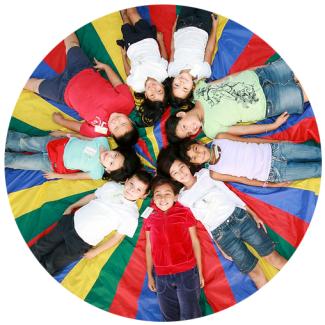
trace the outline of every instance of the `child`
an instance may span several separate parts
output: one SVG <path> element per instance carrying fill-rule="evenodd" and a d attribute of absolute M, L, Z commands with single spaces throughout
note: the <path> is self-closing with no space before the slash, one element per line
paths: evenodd
<path fill-rule="evenodd" d="M 106 179 L 110 178 L 116 181 L 123 181 L 141 167 L 141 161 L 132 148 L 117 148 L 111 151 L 107 138 L 103 137 L 93 138 L 95 139 L 83 137 L 78 134 L 69 134 L 59 131 L 52 132 L 48 136 L 36 137 L 32 137 L 25 134 L 10 130 L 7 136 L 5 158 L 5 167 L 28 170 L 40 170 L 45 172 L 43 176 L 47 179 L 52 179 L 59 178 L 72 180 L 81 179 L 92 179 L 96 180 L 101 178 Z M 25 151 L 35 153 L 31 155 L 24 153 Z"/>
<path fill-rule="evenodd" d="M 165 87 L 165 81 L 167 78 L 168 55 L 165 46 L 162 33 L 157 31 L 155 25 L 150 26 L 147 20 L 141 18 L 136 8 L 130 8 L 121 11 L 123 21 L 122 30 L 124 40 L 118 40 L 116 43 L 122 47 L 122 55 L 125 71 L 127 75 L 127 83 L 135 92 L 135 98 L 141 101 L 139 109 L 142 119 L 142 123 L 146 126 L 154 125 L 161 116 L 164 108 L 167 107 L 168 91 Z M 126 54 L 131 62 L 131 68 L 127 60 Z"/>
<path fill-rule="evenodd" d="M 322 165 L 321 160 L 321 148 L 302 144 L 283 142 L 276 140 L 257 138 L 244 138 L 226 133 L 219 133 L 214 141 L 213 140 L 211 149 L 207 148 L 202 142 L 192 140 L 182 146 L 180 151 L 180 155 L 184 161 L 188 162 L 201 167 L 207 167 L 210 171 L 210 175 L 213 179 L 226 182 L 237 182 L 253 186 L 270 187 L 281 187 L 290 185 L 292 181 L 316 177 L 320 177 Z"/>
<path fill-rule="evenodd" d="M 148 218 L 144 220 L 143 226 L 146 232 L 146 256 L 148 275 L 148 285 L 150 290 L 157 293 L 159 305 L 164 321 L 175 321 L 196 318 L 202 316 L 199 304 L 200 290 L 204 284 L 204 280 L 202 275 L 201 252 L 200 243 L 196 231 L 196 221 L 190 209 L 186 208 L 177 201 L 178 191 L 173 181 L 165 178 L 155 177 L 152 183 L 151 190 L 153 194 L 154 205 L 152 207 L 152 211 Z M 153 266 L 155 269 L 156 277 L 153 276 Z"/>
<path fill-rule="evenodd" d="M 211 70 L 212 56 L 215 48 L 216 38 L 216 34 L 219 18 L 216 19 L 212 13 L 204 10 L 190 7 L 182 6 L 180 14 L 176 20 L 172 30 L 173 35 L 171 43 L 171 55 L 168 70 L 168 74 L 172 78 L 172 87 L 171 100 L 181 107 L 188 104 L 193 98 L 193 94 L 194 84 L 203 78 L 209 78 L 211 75 Z"/>
<path fill-rule="evenodd" d="M 37 241 L 31 248 L 34 255 L 47 271 L 53 276 L 59 273 L 63 267 L 76 260 L 82 255 L 87 259 L 92 259 L 97 255 L 119 243 L 125 235 L 132 238 L 138 225 L 138 208 L 136 204 L 138 199 L 144 199 L 148 194 L 150 187 L 151 175 L 144 171 L 138 171 L 131 178 L 126 180 L 125 185 L 111 181 L 98 188 L 95 192 L 84 197 L 67 208 L 55 227 L 46 235 Z M 104 237 L 116 229 L 115 235 L 95 248 L 91 247 L 98 245 L 104 238 Z M 72 212 L 78 207 L 82 207 L 74 213 Z"/>
<path fill-rule="evenodd" d="M 81 49 L 77 36 L 74 32 L 64 40 L 66 48 L 67 58 L 67 62 L 64 72 L 49 80 L 30 78 L 27 82 L 24 88 L 47 98 L 75 109 L 86 122 L 81 122 L 64 119 L 61 113 L 53 113 L 52 117 L 54 122 L 68 129 L 89 137 L 102 137 L 112 135 L 116 142 L 120 146 L 132 146 L 137 142 L 139 134 L 136 128 L 128 117 L 134 107 L 134 99 L 127 85 L 125 85 L 111 67 L 94 59 L 96 64 L 95 68 Z M 94 68 L 105 71 L 109 81 L 102 77 Z"/>
<path fill-rule="evenodd" d="M 209 83 L 200 82 L 194 92 L 195 107 L 189 111 L 178 111 L 172 114 L 166 122 L 166 129 L 170 143 L 175 143 L 194 135 L 198 134 L 201 127 L 206 136 L 214 139 L 219 132 L 226 132 L 236 135 L 257 134 L 274 130 L 286 122 L 290 114 L 302 114 L 304 110 L 304 103 L 308 101 L 306 94 L 296 81 L 294 74 L 284 61 L 281 59 L 265 66 L 253 68 Z M 239 122 L 250 122 L 280 115 L 275 122 L 268 124 L 244 125 L 234 125 Z"/>
<path fill-rule="evenodd" d="M 212 179 L 209 175 L 209 170 L 203 169 L 193 176 L 188 166 L 180 160 L 175 159 L 172 155 L 166 156 L 164 165 L 161 165 L 163 173 L 168 173 L 172 179 L 184 185 L 179 194 L 178 201 L 185 206 L 189 207 L 198 221 L 199 219 L 213 238 L 224 257 L 234 262 L 243 274 L 248 274 L 259 289 L 268 282 L 261 267 L 257 264 L 258 260 L 247 248 L 244 241 L 256 249 L 259 255 L 265 259 L 269 264 L 278 269 L 281 270 L 287 261 L 275 251 L 275 243 L 267 236 L 264 224 L 260 218 L 241 200 L 221 182 Z"/>

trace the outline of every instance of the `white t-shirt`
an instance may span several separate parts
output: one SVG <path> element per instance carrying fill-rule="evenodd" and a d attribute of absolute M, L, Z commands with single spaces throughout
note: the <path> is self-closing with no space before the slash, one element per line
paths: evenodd
<path fill-rule="evenodd" d="M 236 207 L 244 209 L 246 204 L 234 193 L 230 190 L 227 187 L 223 182 L 214 180 L 211 178 L 207 169 L 203 169 L 194 175 L 197 177 L 197 181 L 190 190 L 185 190 L 182 188 L 179 194 L 178 201 L 185 206 L 190 208 L 196 219 L 202 222 L 209 234 L 221 224 L 232 214 Z"/>
<path fill-rule="evenodd" d="M 111 180 L 95 191 L 96 198 L 84 206 L 77 210 L 74 216 L 75 229 L 79 236 L 88 244 L 95 246 L 104 239 L 105 236 L 115 230 L 121 234 L 132 238 L 137 228 L 139 214 L 136 202 L 130 201 L 124 198 L 123 189 L 125 185 L 112 181 Z"/>
<path fill-rule="evenodd" d="M 209 78 L 211 75 L 211 67 L 208 63 L 204 61 L 205 54 L 205 50 L 208 39 L 208 33 L 200 28 L 190 26 L 180 29 L 174 33 L 174 44 L 175 50 L 174 57 L 174 61 L 169 64 L 168 69 L 168 75 L 171 77 L 176 77 L 182 70 L 187 69 L 191 69 L 190 74 L 194 77 L 198 76 L 194 81 L 195 83 L 204 78 Z"/>
<path fill-rule="evenodd" d="M 136 92 L 145 92 L 145 83 L 148 77 L 155 79 L 157 82 L 162 83 L 168 76 L 167 71 L 168 63 L 165 59 L 161 57 L 157 41 L 151 38 L 148 38 L 133 44 L 128 48 L 127 53 L 131 63 L 131 67 L 130 74 L 127 78 L 126 83 Z"/>

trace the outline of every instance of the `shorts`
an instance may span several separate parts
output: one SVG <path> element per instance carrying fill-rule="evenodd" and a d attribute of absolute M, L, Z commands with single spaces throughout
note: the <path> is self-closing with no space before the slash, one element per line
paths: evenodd
<path fill-rule="evenodd" d="M 253 270 L 258 262 L 258 259 L 249 250 L 244 242 L 246 242 L 256 250 L 261 257 L 269 256 L 275 249 L 275 244 L 268 236 L 262 228 L 258 228 L 254 220 L 244 209 L 236 208 L 229 218 L 211 232 L 214 239 L 225 253 L 233 259 L 233 261 L 243 274 L 248 274 Z"/>
<path fill-rule="evenodd" d="M 95 72 L 93 65 L 83 51 L 79 46 L 74 46 L 69 49 L 67 53 L 67 62 L 64 71 L 56 77 L 42 81 L 39 86 L 39 94 L 44 97 L 54 101 L 58 103 L 66 105 L 64 100 L 64 96 L 65 90 L 70 80 L 81 71 L 92 68 Z"/>
<path fill-rule="evenodd" d="M 148 38 L 152 38 L 157 41 L 157 30 L 155 25 L 150 25 L 147 20 L 143 19 L 140 19 L 140 20 L 136 22 L 134 26 L 132 26 L 128 23 L 122 25 L 121 29 L 123 36 L 124 40 L 118 40 L 116 43 L 122 47 L 126 46 L 126 50 L 131 45 L 135 43 Z"/>
<path fill-rule="evenodd" d="M 266 98 L 266 117 L 278 116 L 287 111 L 290 114 L 302 114 L 304 110 L 304 101 L 303 92 L 301 88 L 294 79 L 294 74 L 290 68 L 283 59 L 280 59 L 262 68 L 258 68 L 255 72 L 259 78 L 260 83 Z"/>

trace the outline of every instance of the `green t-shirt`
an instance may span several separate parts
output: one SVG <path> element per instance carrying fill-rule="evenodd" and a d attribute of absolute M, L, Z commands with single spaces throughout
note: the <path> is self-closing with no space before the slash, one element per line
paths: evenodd
<path fill-rule="evenodd" d="M 204 110 L 204 123 L 202 128 L 204 133 L 213 140 L 219 132 L 226 132 L 228 126 L 232 126 L 239 122 L 249 122 L 264 119 L 266 114 L 266 101 L 265 96 L 257 75 L 252 71 L 245 71 L 234 77 L 231 77 L 227 80 L 209 85 L 201 81 L 196 88 L 194 92 L 194 100 L 198 100 L 202 103 Z"/>
<path fill-rule="evenodd" d="M 72 170 L 81 170 L 84 172 L 89 172 L 91 177 L 95 180 L 102 178 L 104 171 L 104 166 L 102 166 L 99 160 L 99 149 L 101 145 L 110 151 L 110 146 L 106 137 L 98 137 L 91 141 L 85 140 L 81 140 L 77 138 L 71 138 L 67 144 L 64 150 L 63 158 L 65 167 Z"/>

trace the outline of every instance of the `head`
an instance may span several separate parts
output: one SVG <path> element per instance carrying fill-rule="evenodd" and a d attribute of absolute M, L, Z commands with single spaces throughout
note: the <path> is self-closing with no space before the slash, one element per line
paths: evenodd
<path fill-rule="evenodd" d="M 165 213 L 174 205 L 178 198 L 178 195 L 179 189 L 175 183 L 170 179 L 159 176 L 157 176 L 152 180 L 151 190 L 153 194 L 153 199 L 155 204 L 158 208 L 159 209 Z"/>
<path fill-rule="evenodd" d="M 113 155 L 117 154 L 117 158 L 121 156 L 123 159 L 123 164 L 118 169 L 112 170 L 107 170 L 106 168 L 102 180 L 109 180 L 111 179 L 117 182 L 123 182 L 141 168 L 141 164 L 140 160 L 133 148 L 126 148 L 118 147 L 113 150 L 109 150 Z"/>
<path fill-rule="evenodd" d="M 162 116 L 166 109 L 169 105 L 169 90 L 170 86 L 169 77 L 162 83 L 163 91 L 163 96 L 159 95 L 158 97 L 154 97 L 148 96 L 149 92 L 153 92 L 153 90 L 158 88 L 151 86 L 147 92 L 143 93 L 134 93 L 136 99 L 140 102 L 139 106 L 139 110 L 142 120 L 142 124 L 147 127 L 147 126 L 151 126 L 155 124 Z M 146 84 L 146 88 L 152 84 L 147 81 Z"/>
<path fill-rule="evenodd" d="M 150 186 L 152 178 L 151 174 L 145 171 L 139 170 L 126 180 L 124 186 L 124 197 L 129 200 L 132 201 L 136 201 L 139 199 L 144 199 L 147 197 L 150 190 Z"/>
<path fill-rule="evenodd" d="M 130 118 L 124 114 L 115 112 L 110 115 L 108 122 L 108 127 L 115 141 L 119 146 L 124 147 L 128 147 L 132 146 L 137 143 L 139 136 L 138 130 L 133 123 Z"/>
<path fill-rule="evenodd" d="M 171 166 L 170 169 L 170 175 L 171 179 L 184 185 L 185 185 L 190 181 L 191 181 L 194 176 L 192 174 L 190 167 L 184 162 L 180 160 L 175 160 Z"/>
<path fill-rule="evenodd" d="M 211 154 L 210 149 L 207 148 L 202 142 L 194 140 L 191 140 L 182 146 L 180 151 L 180 155 L 183 161 L 199 166 L 204 164 L 204 163 L 208 162 Z"/>
<path fill-rule="evenodd" d="M 182 143 L 186 139 L 192 136 L 197 135 L 200 131 L 202 124 L 199 118 L 195 115 L 189 114 L 188 115 L 189 111 L 179 110 L 170 115 L 170 116 L 167 120 L 165 125 L 169 143 Z"/>
<path fill-rule="evenodd" d="M 172 80 L 172 92 L 174 97 L 179 99 L 186 100 L 193 96 L 193 91 L 195 87 L 194 84 L 192 75 L 191 75 L 187 72 L 182 72 Z"/>
<path fill-rule="evenodd" d="M 189 91 L 187 95 L 184 94 L 187 94 L 183 91 L 178 90 L 180 89 L 175 89 L 174 81 L 176 78 L 176 85 L 178 85 L 176 77 L 174 78 L 170 78 L 170 83 L 169 100 L 171 104 L 175 107 L 181 108 L 186 106 L 189 110 L 193 108 L 195 104 L 193 102 L 193 91 L 194 87 Z"/>

